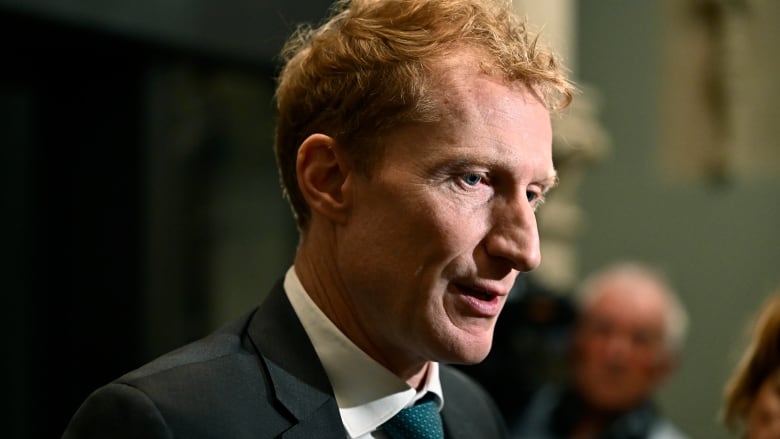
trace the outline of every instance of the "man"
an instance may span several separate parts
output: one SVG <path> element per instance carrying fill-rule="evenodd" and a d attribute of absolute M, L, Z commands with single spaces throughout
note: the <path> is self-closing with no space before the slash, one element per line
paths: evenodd
<path fill-rule="evenodd" d="M 534 211 L 557 180 L 551 157 L 550 110 L 568 103 L 572 91 L 552 54 L 541 48 L 504 6 L 481 0 L 356 0 L 338 2 L 333 17 L 316 30 L 300 30 L 284 48 L 286 63 L 278 81 L 276 153 L 284 187 L 302 233 L 293 266 L 256 311 L 211 336 L 156 360 L 94 393 L 77 412 L 64 437 L 232 437 L 343 438 L 396 437 L 395 430 L 418 428 L 395 424 L 399 418 L 425 418 L 425 426 L 437 431 L 425 437 L 503 437 L 505 428 L 489 397 L 466 377 L 441 363 L 475 363 L 487 356 L 496 319 L 517 274 L 540 264 L 539 243 Z M 419 407 L 433 408 L 424 415 L 404 415 Z"/>
<path fill-rule="evenodd" d="M 592 275 L 583 285 L 577 298 L 580 313 L 573 337 L 572 367 L 570 385 L 564 388 L 551 386 L 543 388 L 532 401 L 514 431 L 514 436 L 520 438 L 672 439 L 685 437 L 675 428 L 659 416 L 652 404 L 653 394 L 673 370 L 682 346 L 688 319 L 678 299 L 661 276 L 649 268 L 638 264 L 624 263 L 614 265 Z"/>

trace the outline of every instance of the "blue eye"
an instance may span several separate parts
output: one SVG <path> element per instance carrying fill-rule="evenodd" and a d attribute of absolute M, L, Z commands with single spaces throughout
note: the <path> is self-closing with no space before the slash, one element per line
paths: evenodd
<path fill-rule="evenodd" d="M 480 175 L 473 173 L 469 173 L 461 176 L 461 178 L 463 182 L 470 186 L 475 186 L 481 182 L 483 177 Z"/>
<path fill-rule="evenodd" d="M 527 191 L 526 196 L 529 203 L 532 207 L 535 213 L 539 207 L 545 202 L 545 198 L 544 193 L 537 192 L 533 191 Z"/>

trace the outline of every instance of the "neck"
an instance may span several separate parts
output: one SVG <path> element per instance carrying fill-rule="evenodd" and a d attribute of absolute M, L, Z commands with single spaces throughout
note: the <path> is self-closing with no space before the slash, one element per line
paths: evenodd
<path fill-rule="evenodd" d="M 419 391 L 422 389 L 426 381 L 426 379 L 430 370 L 430 362 L 427 362 L 419 371 L 408 379 L 406 381 L 409 386 Z"/>

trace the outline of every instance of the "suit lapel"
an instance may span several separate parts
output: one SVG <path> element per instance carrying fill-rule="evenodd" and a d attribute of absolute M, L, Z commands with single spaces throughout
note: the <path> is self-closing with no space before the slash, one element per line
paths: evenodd
<path fill-rule="evenodd" d="M 283 439 L 325 438 L 342 439 L 346 436 L 335 399 L 329 394 L 324 393 L 297 378 L 278 366 L 267 360 L 268 369 L 278 401 L 299 421 L 281 435 Z"/>
<path fill-rule="evenodd" d="M 316 437 L 326 438 L 330 437 L 342 439 L 346 436 L 330 383 L 311 343 L 287 298 L 280 281 L 250 320 L 247 330 L 248 336 L 259 352 L 266 366 L 275 398 L 297 422 L 281 436 L 287 439 Z"/>
<path fill-rule="evenodd" d="M 499 412 L 488 395 L 483 392 L 476 384 L 465 375 L 449 366 L 441 365 L 440 370 L 440 375 L 445 401 L 442 413 L 446 439 L 495 438 L 507 438 L 506 428 Z"/>
<path fill-rule="evenodd" d="M 474 424 L 465 422 L 462 420 L 471 419 L 474 415 L 468 411 L 468 407 L 462 403 L 468 403 L 468 400 L 447 398 L 442 411 L 442 419 L 445 431 L 445 437 L 448 439 L 466 439 L 484 437 L 484 432 L 478 430 Z"/>

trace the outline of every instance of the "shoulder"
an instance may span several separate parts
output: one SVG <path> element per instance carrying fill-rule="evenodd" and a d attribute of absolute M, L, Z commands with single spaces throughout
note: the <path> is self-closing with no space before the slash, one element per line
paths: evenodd
<path fill-rule="evenodd" d="M 244 334 L 251 313 L 207 337 L 168 353 L 100 388 L 87 398 L 74 416 L 65 434 L 65 438 L 118 437 L 148 437 L 152 438 L 213 436 L 222 437 L 242 437 L 240 432 L 251 430 L 253 423 L 266 422 L 269 431 L 286 429 L 287 421 L 277 413 L 269 401 L 263 361 Z"/>
<path fill-rule="evenodd" d="M 450 366 L 440 365 L 440 376 L 444 397 L 443 420 L 447 429 L 460 431 L 466 434 L 462 437 L 502 438 L 506 437 L 506 429 L 504 421 L 493 400 L 481 386 L 462 372 Z"/>
<path fill-rule="evenodd" d="M 64 439 L 99 438 L 103 437 L 126 438 L 138 437 L 159 438 L 172 438 L 173 434 L 166 424 L 157 408 L 150 398 L 142 392 L 129 386 L 117 383 L 112 383 L 95 391 L 82 405 L 75 414 L 63 436 Z"/>
<path fill-rule="evenodd" d="M 246 343 L 244 335 L 246 326 L 254 311 L 203 338 L 165 354 L 117 379 L 116 382 L 143 387 L 145 382 L 157 380 L 160 376 L 169 379 L 174 378 L 178 375 L 207 375 L 222 365 L 240 362 L 242 358 L 251 357 L 256 357 L 256 352 Z"/>

